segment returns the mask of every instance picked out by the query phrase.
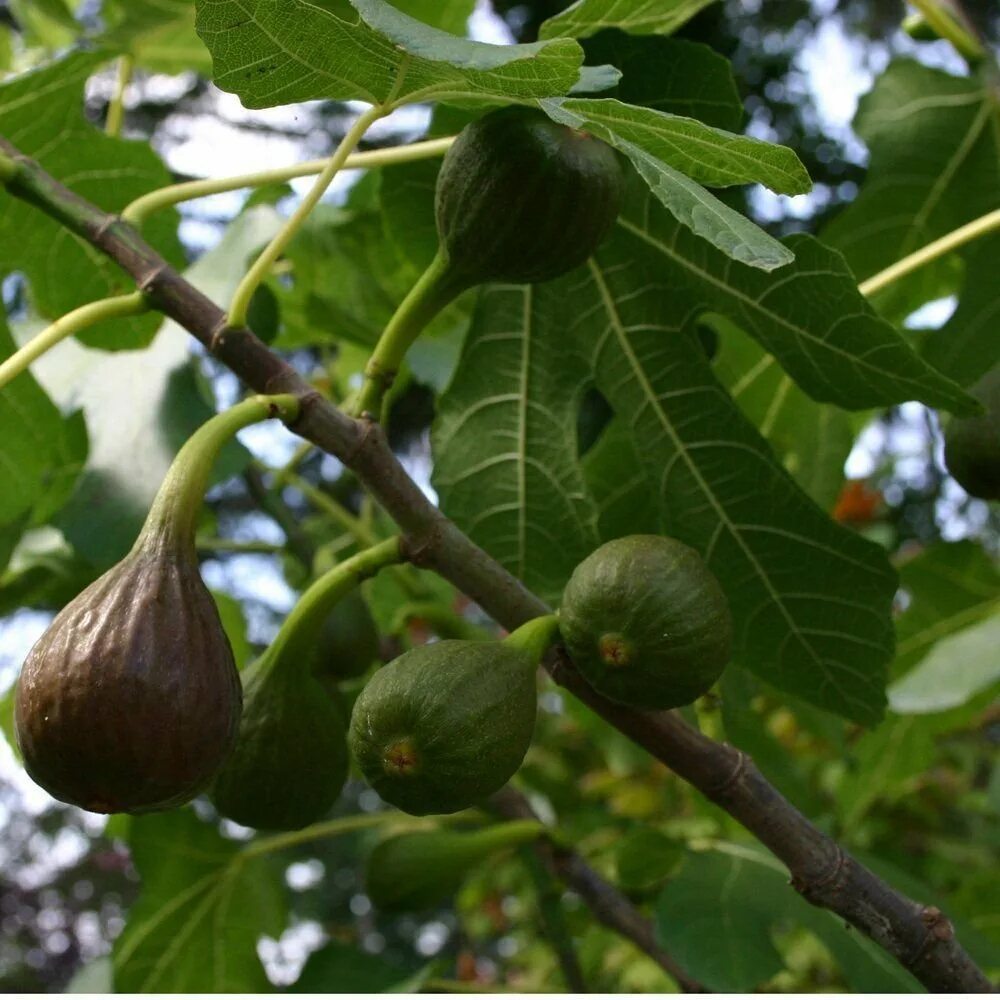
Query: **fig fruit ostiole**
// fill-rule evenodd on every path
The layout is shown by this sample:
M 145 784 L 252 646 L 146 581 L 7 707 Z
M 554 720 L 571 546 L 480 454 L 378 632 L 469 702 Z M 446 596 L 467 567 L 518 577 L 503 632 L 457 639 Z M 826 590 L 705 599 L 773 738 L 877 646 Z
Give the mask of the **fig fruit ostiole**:
M 95 812 L 140 812 L 169 808 L 187 801 L 207 785 L 233 746 L 241 709 L 240 683 L 229 644 L 212 597 L 200 577 L 193 532 L 214 459 L 240 428 L 271 417 L 294 421 L 299 403 L 291 396 L 249 398 L 203 424 L 183 446 L 169 469 L 131 552 L 64 607 L 28 655 L 17 683 L 14 712 L 17 739 L 29 776 L 58 799 Z
M 350 750 L 370 785 L 386 801 L 413 815 L 452 813 L 467 808 L 501 788 L 519 768 L 530 744 L 536 717 L 536 668 L 555 635 L 558 620 L 552 615 L 531 620 L 502 641 L 443 640 L 411 649 L 376 672 L 355 703 L 349 733 Z
M 389 388 L 408 348 L 430 321 L 462 291 L 487 282 L 534 283 L 553 279 L 585 263 L 608 234 L 620 210 L 624 192 L 624 175 L 617 153 L 603 141 L 587 133 L 555 122 L 539 109 L 513 105 L 490 112 L 464 128 L 446 154 L 437 180 L 435 207 L 439 246 L 436 256 L 390 320 L 365 369 L 366 380 L 354 409 L 357 414 L 368 412 L 377 417 L 385 391 Z
M 609 699 L 639 708 L 666 709 L 688 704 L 704 693 L 718 680 L 731 655 L 733 625 L 724 591 L 698 552 L 673 538 L 650 535 L 633 535 L 611 541 L 599 547 L 576 567 L 565 589 L 559 613 L 560 633 L 576 667 L 595 689 Z
M 325 573 L 301 597 L 263 656 L 243 672 L 244 707 L 236 745 L 215 779 L 210 797 L 221 814 L 244 825 L 267 830 L 295 830 L 321 819 L 337 799 L 347 777 L 348 759 L 345 716 L 315 675 L 316 645 L 333 608 L 353 591 L 360 581 L 403 559 L 400 538 L 394 537 L 359 553 Z

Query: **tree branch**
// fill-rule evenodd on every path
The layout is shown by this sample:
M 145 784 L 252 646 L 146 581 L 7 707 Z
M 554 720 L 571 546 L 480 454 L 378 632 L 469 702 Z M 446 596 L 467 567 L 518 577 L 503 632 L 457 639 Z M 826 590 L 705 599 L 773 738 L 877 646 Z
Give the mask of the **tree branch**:
M 429 501 L 392 453 L 382 429 L 369 419 L 354 420 L 334 408 L 246 328 L 228 329 L 223 311 L 175 271 L 131 227 L 71 192 L 0 136 L 0 178 L 11 194 L 31 203 L 108 256 L 131 275 L 153 306 L 180 324 L 241 379 L 259 393 L 293 393 L 301 398 L 301 414 L 292 429 L 348 465 L 404 532 L 406 552 L 413 563 L 434 569 L 510 630 L 549 610 L 546 605 L 466 536 Z M 642 712 L 607 701 L 589 686 L 562 652 L 546 664 L 556 681 L 730 814 L 758 838 L 788 866 L 793 886 L 810 902 L 833 911 L 881 945 L 932 992 L 990 992 L 991 984 L 956 940 L 951 923 L 934 907 L 923 906 L 900 894 L 841 849 L 768 783 L 745 753 L 705 737 L 672 712 Z
M 554 844 L 547 840 L 540 840 L 533 847 L 540 860 L 554 876 L 575 890 L 600 923 L 616 933 L 630 940 L 670 975 L 684 992 L 697 993 L 709 992 L 703 985 L 688 975 L 682 967 L 657 944 L 652 924 L 616 887 L 605 880 L 574 851 Z M 523 795 L 508 785 L 490 799 L 490 803 L 497 812 L 510 820 L 539 818 Z

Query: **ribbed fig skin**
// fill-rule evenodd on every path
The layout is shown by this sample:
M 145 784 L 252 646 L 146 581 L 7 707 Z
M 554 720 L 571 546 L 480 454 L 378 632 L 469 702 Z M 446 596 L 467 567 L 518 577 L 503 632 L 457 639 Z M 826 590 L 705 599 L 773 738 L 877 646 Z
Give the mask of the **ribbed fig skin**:
M 490 113 L 465 127 L 445 156 L 436 186 L 436 217 L 438 232 L 452 271 L 470 284 L 491 281 L 530 283 L 548 281 L 584 263 L 607 235 L 617 217 L 623 197 L 624 175 L 613 148 L 595 137 L 556 123 L 538 109 L 508 107 Z
M 29 775 L 56 798 L 95 812 L 142 812 L 172 807 L 190 799 L 211 780 L 234 744 L 241 712 L 241 686 L 230 647 L 213 600 L 201 579 L 194 555 L 151 539 L 85 589 L 57 615 L 50 627 L 30 651 L 18 681 L 15 705 L 16 735 Z

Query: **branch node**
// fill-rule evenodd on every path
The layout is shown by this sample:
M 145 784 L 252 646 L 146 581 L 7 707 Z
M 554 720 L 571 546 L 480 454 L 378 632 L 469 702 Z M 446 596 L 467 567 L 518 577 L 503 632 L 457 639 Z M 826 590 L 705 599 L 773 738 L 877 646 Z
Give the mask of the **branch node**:
M 227 334 L 232 331 L 228 324 L 228 317 L 224 315 L 211 329 L 209 338 L 208 347 L 209 352 L 214 355 L 224 346 Z
M 101 223 L 96 229 L 94 233 L 94 238 L 95 242 L 101 240 L 114 225 L 122 221 L 121 216 L 114 214 L 107 214 Z
M 145 295 L 147 295 L 153 290 L 158 279 L 168 268 L 167 264 L 163 263 L 153 267 L 151 270 L 141 275 L 137 281 L 137 288 Z
M 712 797 L 725 795 L 733 786 L 739 782 L 747 770 L 750 760 L 749 756 L 738 748 L 734 748 L 736 755 L 736 762 L 731 772 L 719 783 L 709 790 Z
M 414 566 L 423 567 L 429 565 L 428 555 L 440 541 L 440 528 L 436 526 L 427 532 L 417 541 L 408 536 L 404 536 L 401 542 L 401 550 L 405 559 Z
M 345 465 L 350 466 L 367 443 L 369 438 L 376 432 L 378 425 L 374 417 L 369 412 L 363 412 L 356 422 L 360 427 L 360 431 L 354 444 L 344 456 L 342 460 Z
M 902 964 L 908 969 L 912 970 L 930 949 L 942 942 L 947 942 L 954 939 L 954 929 L 952 924 L 939 908 L 935 906 L 922 906 L 919 913 L 919 919 L 926 929 L 926 933 L 923 939 L 913 953 L 902 960 Z
M 799 874 L 794 874 L 790 880 L 793 888 L 809 902 L 818 906 L 827 906 L 820 898 L 822 890 L 833 885 L 839 891 L 841 877 L 845 871 L 848 861 L 848 856 L 839 845 L 835 845 L 835 855 L 832 863 L 827 871 L 815 879 L 810 880 Z

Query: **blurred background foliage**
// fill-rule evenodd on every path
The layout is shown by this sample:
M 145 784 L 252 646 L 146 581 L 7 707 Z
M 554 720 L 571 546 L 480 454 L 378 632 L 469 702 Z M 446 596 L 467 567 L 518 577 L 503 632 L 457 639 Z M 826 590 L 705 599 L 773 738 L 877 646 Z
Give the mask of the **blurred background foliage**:
M 689 714 L 706 732 L 749 750 L 767 776 L 807 814 L 903 889 L 955 915 L 963 941 L 985 966 L 1000 969 L 1000 922 L 995 881 L 1000 832 L 1000 718 L 993 686 L 913 714 L 896 714 L 870 733 L 793 700 L 735 667 Z M 747 976 L 713 982 L 714 988 L 818 991 L 916 988 L 908 978 L 852 951 L 825 914 L 811 921 L 761 851 L 749 845 L 734 822 L 579 705 L 549 686 L 542 696 L 541 729 L 519 779 L 592 864 L 654 913 L 670 950 L 697 968 L 723 935 L 724 920 L 746 937 Z M 378 835 L 365 832 L 303 844 L 279 856 L 289 916 L 256 946 L 272 983 L 298 991 L 366 990 L 449 981 L 533 990 L 563 988 L 559 965 L 542 932 L 546 906 L 523 855 L 512 851 L 472 870 L 455 897 L 403 915 L 380 910 L 365 893 L 363 859 Z M 742 207 L 771 232 L 818 231 L 856 196 L 866 174 L 866 150 L 848 124 L 857 98 L 898 53 L 960 73 L 962 63 L 946 43 L 917 43 L 900 30 L 905 6 L 896 0 L 729 0 L 709 6 L 682 29 L 679 37 L 706 43 L 731 61 L 752 134 L 789 145 L 800 154 L 816 184 L 813 195 L 783 200 L 749 189 Z M 326 155 L 342 133 L 350 109 L 332 102 L 251 114 L 205 81 L 208 62 L 178 0 L 176 20 L 143 22 L 143 6 L 119 0 L 0 0 L 0 73 L 21 72 L 73 44 L 80 34 L 119 33 L 135 42 L 138 70 L 126 94 L 125 136 L 149 139 L 177 179 L 237 172 L 256 162 L 286 163 Z M 108 988 L 108 953 L 138 892 L 137 825 L 126 848 L 127 826 L 55 804 L 25 779 L 8 747 L 0 758 L 0 984 L 5 992 Z M 899 672 L 928 651 L 926 632 L 945 613 L 980 623 L 979 650 L 996 649 L 997 511 L 970 499 L 943 473 L 937 419 L 917 404 L 854 419 L 855 445 L 831 513 L 886 546 L 902 569 Z M 292 457 L 293 441 L 265 434 L 247 438 L 260 460 L 232 454 L 202 522 L 206 571 L 242 661 L 264 646 L 308 576 L 355 545 L 358 525 L 382 530 L 351 477 L 333 459 L 310 453 L 277 491 L 265 479 Z M 434 164 L 422 164 L 397 177 L 343 184 L 293 247 L 297 292 L 277 280 L 256 301 L 252 325 L 293 356 L 334 399 L 343 395 L 377 329 L 416 273 L 421 229 L 404 224 L 382 240 L 378 198 L 406 198 L 433 185 Z M 123 540 L 70 512 L 56 532 L 40 530 L 0 579 L 0 688 L 8 689 L 27 649 L 57 607 L 116 557 Z M 184 252 L 221 289 L 274 231 L 291 187 L 282 186 L 182 205 L 179 229 Z M 460 344 L 465 310 L 460 302 L 414 355 L 412 376 L 394 392 L 390 424 L 392 444 L 423 483 L 429 481 L 428 429 Z M 419 603 L 401 613 L 398 579 L 379 580 L 365 593 L 382 633 L 382 657 L 430 637 L 490 627 L 479 611 L 427 574 L 406 571 L 405 588 Z M 164 358 L 163 385 L 140 376 L 167 446 L 178 444 L 214 402 L 231 402 L 239 391 L 234 379 L 203 357 L 187 366 L 184 356 Z M 592 991 L 670 990 L 674 983 L 637 949 L 598 926 L 572 893 L 560 900 Z M 543 20 L 566 5 L 558 0 L 479 2 L 471 26 L 480 38 L 532 40 Z M 73 363 L 94 381 L 134 377 L 142 362 L 74 347 Z M 372 143 L 407 142 L 428 127 L 422 111 L 408 110 L 375 132 Z M 89 80 L 85 111 L 91 122 L 103 122 L 116 77 L 110 68 Z M 15 275 L 2 286 L 9 317 L 26 328 L 33 322 L 23 280 Z M 378 801 L 355 780 L 337 805 L 337 816 L 373 811 Z M 995 44 L 1000 18 L 993 0 L 978 0 L 966 9 Z M 944 299 L 907 322 L 914 327 L 939 325 L 954 303 Z M 114 434 L 112 414 L 103 433 L 89 425 L 91 455 Z M 203 824 L 188 811 L 178 822 L 179 840 Z M 316 327 L 341 330 L 343 342 L 315 342 Z M 54 369 L 42 381 L 61 405 L 59 375 Z

